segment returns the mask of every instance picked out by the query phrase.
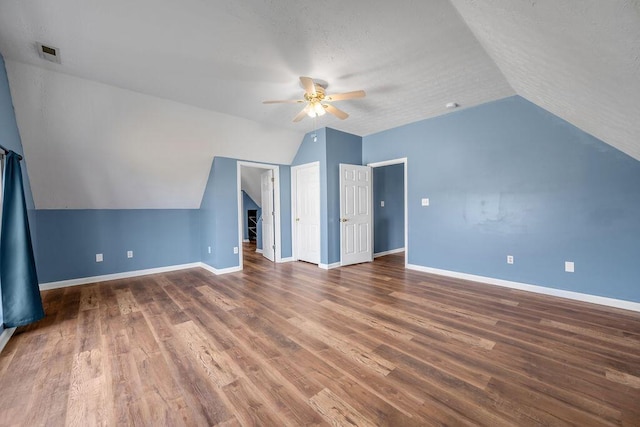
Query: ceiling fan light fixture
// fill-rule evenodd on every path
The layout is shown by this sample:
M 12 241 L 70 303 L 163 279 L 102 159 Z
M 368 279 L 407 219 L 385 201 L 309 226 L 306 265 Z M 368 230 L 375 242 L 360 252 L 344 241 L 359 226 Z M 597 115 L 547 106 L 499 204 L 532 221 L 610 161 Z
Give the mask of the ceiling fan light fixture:
M 327 113 L 326 112 L 324 107 L 320 102 L 314 101 L 313 101 L 309 104 L 309 108 L 307 110 L 307 115 L 312 118 L 322 116 Z
M 325 94 L 327 83 L 323 81 L 317 80 L 308 77 L 300 76 L 300 85 L 304 88 L 305 92 L 302 99 L 279 100 L 273 101 L 263 101 L 264 104 L 291 103 L 297 104 L 302 103 L 306 103 L 305 107 L 294 117 L 293 122 L 298 122 L 302 120 L 305 115 L 314 118 L 325 115 L 327 112 L 341 120 L 343 120 L 349 117 L 347 113 L 332 105 L 331 102 L 360 98 L 367 96 L 364 90 L 360 90 L 330 95 Z

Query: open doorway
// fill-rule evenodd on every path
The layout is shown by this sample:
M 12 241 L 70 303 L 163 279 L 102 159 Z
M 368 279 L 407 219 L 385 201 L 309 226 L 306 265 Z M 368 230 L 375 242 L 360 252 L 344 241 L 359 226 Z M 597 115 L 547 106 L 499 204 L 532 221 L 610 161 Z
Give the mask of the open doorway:
M 387 161 L 372 163 L 367 166 L 372 167 L 373 175 L 373 235 L 374 259 L 388 255 L 404 253 L 404 262 L 406 267 L 408 260 L 408 235 L 407 200 L 407 158 L 401 158 Z
M 261 253 L 264 257 L 265 261 L 280 262 L 281 258 L 279 166 L 258 163 L 239 161 L 237 165 L 238 209 L 239 263 L 242 268 L 244 261 L 244 250 Z

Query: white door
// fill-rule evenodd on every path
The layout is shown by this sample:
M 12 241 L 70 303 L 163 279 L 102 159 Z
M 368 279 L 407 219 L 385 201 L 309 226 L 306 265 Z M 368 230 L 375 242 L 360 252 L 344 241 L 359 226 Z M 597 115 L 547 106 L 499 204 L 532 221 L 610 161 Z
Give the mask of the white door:
M 367 166 L 340 164 L 340 212 L 341 266 L 372 261 L 372 178 L 371 168 Z
M 262 224 L 262 236 L 263 256 L 271 261 L 275 261 L 274 224 L 274 207 L 273 202 L 274 198 L 273 189 L 273 170 L 267 170 L 261 174 L 261 190 Z
M 293 178 L 294 182 L 294 223 L 295 253 L 294 255 L 296 259 L 316 264 L 320 264 L 320 183 L 319 164 L 315 163 L 310 165 L 293 168 L 294 172 Z

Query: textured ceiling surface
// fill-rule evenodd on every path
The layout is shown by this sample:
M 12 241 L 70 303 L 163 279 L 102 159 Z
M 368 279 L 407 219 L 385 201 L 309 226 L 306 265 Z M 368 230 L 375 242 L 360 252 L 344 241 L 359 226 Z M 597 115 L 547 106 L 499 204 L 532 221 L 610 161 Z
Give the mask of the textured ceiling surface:
M 0 50 L 6 61 L 19 126 L 28 160 L 36 208 L 196 207 L 200 202 L 212 158 L 219 155 L 263 162 L 290 163 L 305 132 L 325 125 L 361 136 L 445 113 L 445 103 L 456 102 L 464 108 L 519 93 L 524 97 L 640 160 L 639 79 L 638 1 L 578 1 L 439 0 L 369 1 L 251 0 L 245 1 L 157 0 L 88 2 L 79 0 L 0 1 Z M 328 81 L 328 93 L 365 89 L 367 98 L 335 103 L 351 115 L 345 122 L 326 115 L 316 120 L 290 121 L 301 107 L 294 104 L 263 105 L 262 100 L 300 98 L 303 91 L 297 78 L 304 75 Z M 45 62 L 36 54 L 36 41 L 61 48 L 62 65 Z M 192 156 L 175 157 L 176 147 Z
M 484 1 L 452 0 L 461 15 L 518 94 L 635 158 L 640 160 L 640 3 L 636 0 L 590 0 L 534 1 L 488 0 Z
M 465 107 L 515 94 L 448 0 L 395 2 L 362 0 L 356 1 L 331 0 L 320 3 L 311 0 L 281 1 L 250 0 L 241 2 L 188 0 L 181 1 L 159 0 L 89 2 L 77 0 L 36 0 L 27 2 L 3 2 L 0 11 L 0 50 L 7 59 L 24 62 L 127 89 L 261 122 L 266 122 L 304 132 L 312 129 L 310 120 L 295 124 L 291 120 L 300 109 L 298 105 L 262 105 L 263 100 L 297 98 L 304 94 L 297 77 L 304 75 L 328 81 L 330 93 L 362 89 L 367 91 L 368 99 L 336 103 L 352 115 L 344 122 L 326 116 L 318 123 L 359 135 L 368 134 L 443 113 L 447 102 L 454 101 Z M 42 62 L 33 46 L 38 40 L 61 48 L 62 65 Z

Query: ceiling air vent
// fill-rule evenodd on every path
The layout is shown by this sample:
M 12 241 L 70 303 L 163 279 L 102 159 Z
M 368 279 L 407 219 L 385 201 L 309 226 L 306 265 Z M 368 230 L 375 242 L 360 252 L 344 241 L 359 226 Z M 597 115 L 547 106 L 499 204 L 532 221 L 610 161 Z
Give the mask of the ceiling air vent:
M 48 46 L 38 42 L 37 47 L 38 53 L 41 58 L 54 63 L 61 64 L 60 51 L 57 47 Z

